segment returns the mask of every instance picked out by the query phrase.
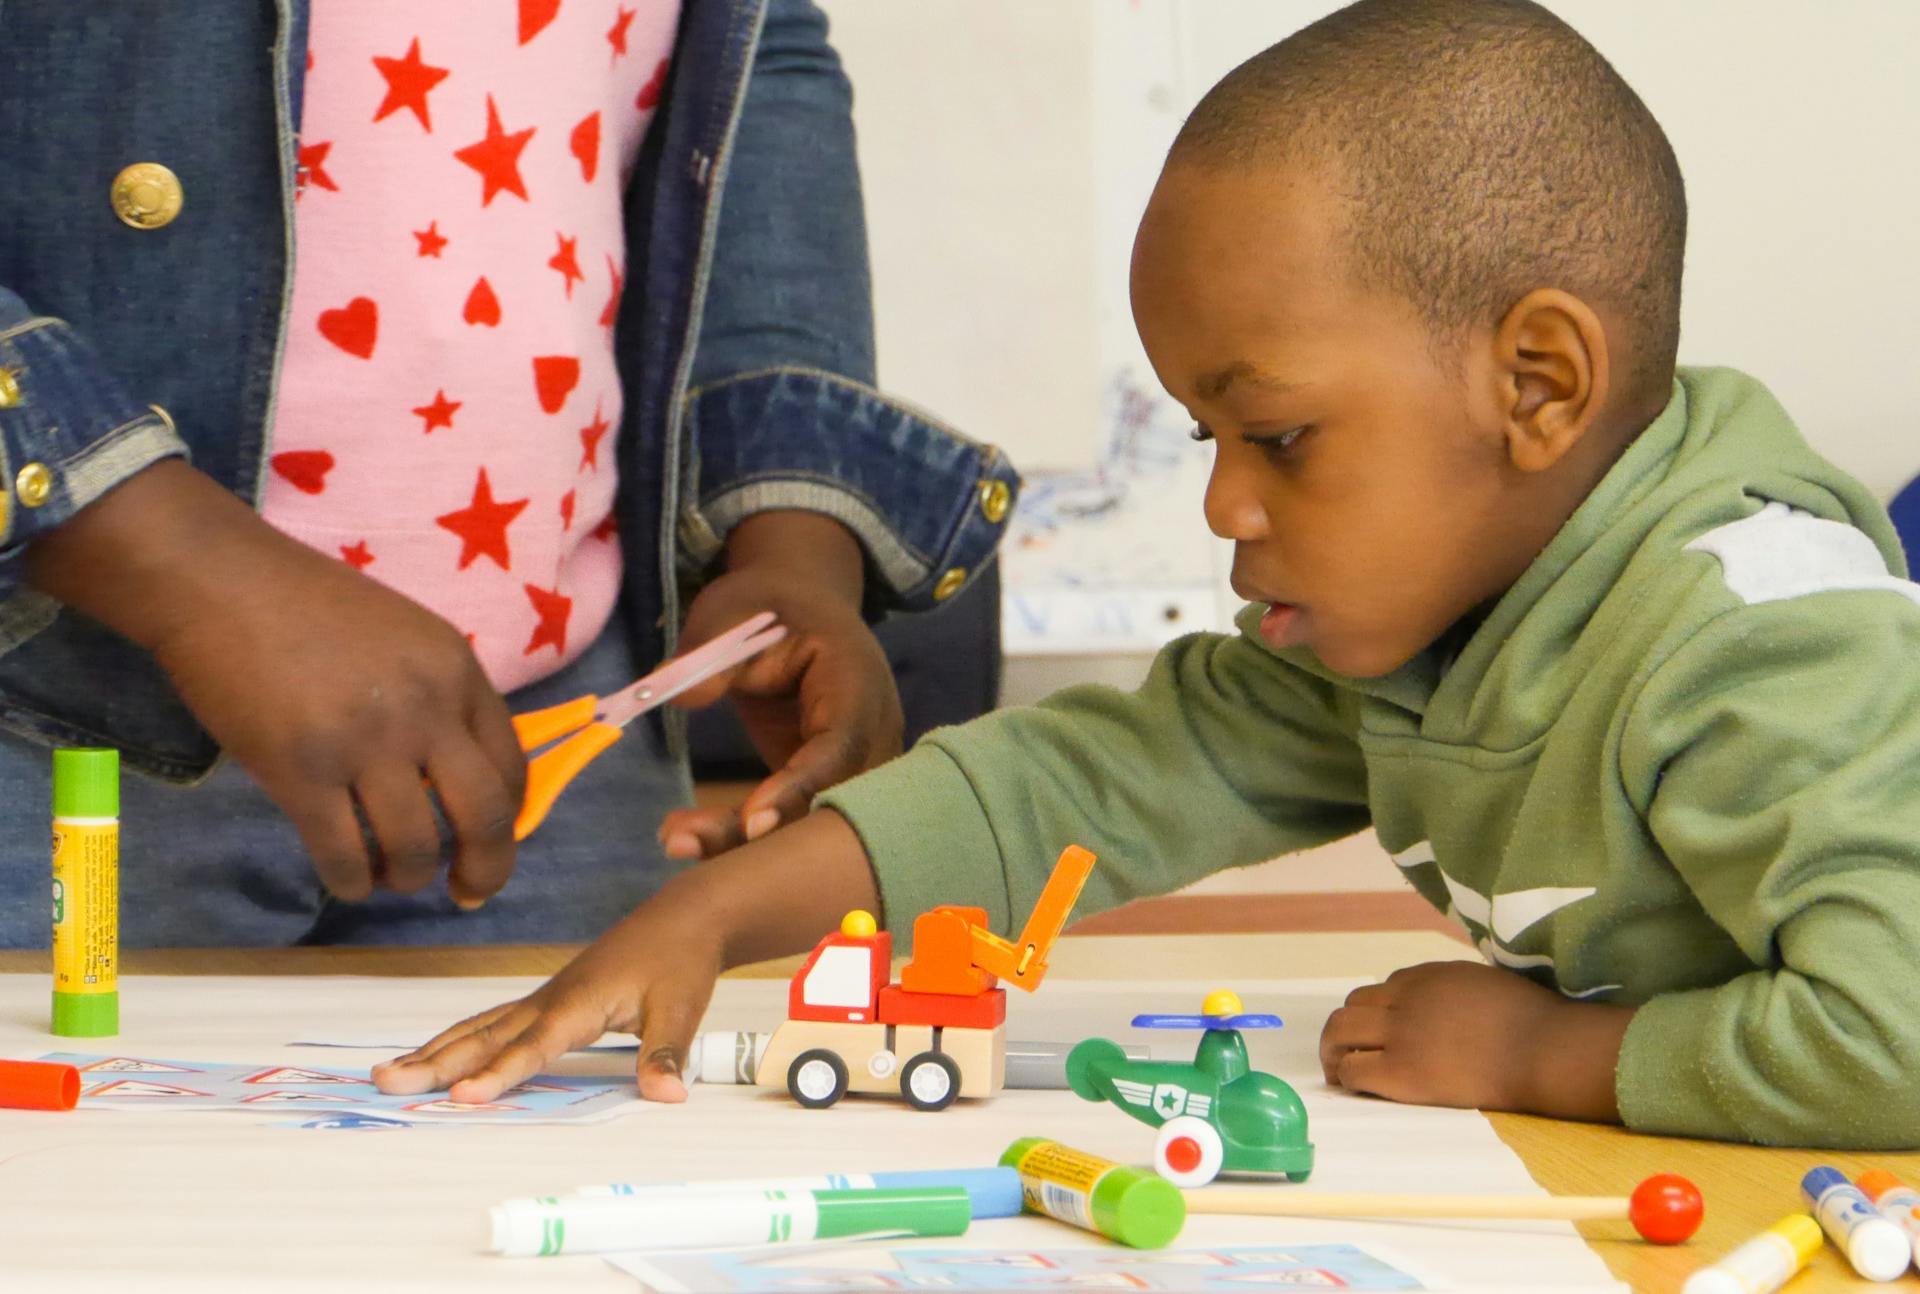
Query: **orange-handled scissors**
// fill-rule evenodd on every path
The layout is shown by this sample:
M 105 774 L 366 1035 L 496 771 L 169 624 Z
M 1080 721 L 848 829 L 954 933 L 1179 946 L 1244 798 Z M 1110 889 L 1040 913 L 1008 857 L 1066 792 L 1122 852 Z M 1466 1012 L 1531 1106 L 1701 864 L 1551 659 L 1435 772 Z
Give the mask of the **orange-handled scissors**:
M 625 724 L 718 673 L 747 660 L 786 637 L 787 631 L 770 611 L 755 616 L 622 689 L 603 698 L 589 694 L 558 705 L 514 716 L 512 721 L 523 750 L 530 755 L 523 806 L 515 822 L 514 838 L 522 841 L 541 824 L 566 785 L 597 757 L 621 738 Z

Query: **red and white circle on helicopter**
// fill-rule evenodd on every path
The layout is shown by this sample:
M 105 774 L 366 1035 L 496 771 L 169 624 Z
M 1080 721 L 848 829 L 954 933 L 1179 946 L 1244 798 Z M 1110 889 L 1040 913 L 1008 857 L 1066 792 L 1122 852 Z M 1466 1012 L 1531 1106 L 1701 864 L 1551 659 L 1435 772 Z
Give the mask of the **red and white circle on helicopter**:
M 1154 1166 L 1159 1175 L 1181 1188 L 1190 1189 L 1206 1185 L 1219 1174 L 1223 1159 L 1223 1145 L 1217 1130 L 1206 1120 L 1190 1115 L 1181 1115 L 1167 1121 L 1161 1128 L 1155 1145 Z

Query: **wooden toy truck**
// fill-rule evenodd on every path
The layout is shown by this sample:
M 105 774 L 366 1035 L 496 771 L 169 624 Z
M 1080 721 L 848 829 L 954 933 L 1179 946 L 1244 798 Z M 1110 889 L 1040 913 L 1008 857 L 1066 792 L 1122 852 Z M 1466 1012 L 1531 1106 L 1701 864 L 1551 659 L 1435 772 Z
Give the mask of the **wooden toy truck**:
M 919 915 L 914 924 L 913 957 L 891 984 L 891 934 L 877 931 L 873 916 L 860 910 L 848 914 L 838 931 L 822 940 L 790 982 L 788 1018 L 773 1035 L 754 1075 L 757 1086 L 786 1088 L 795 1101 L 808 1109 L 832 1106 L 846 1093 L 897 1093 L 918 1110 L 941 1110 L 960 1097 L 987 1097 L 999 1092 L 1004 1080 L 1006 998 L 1001 979 L 1030 992 L 1038 988 L 1048 968 L 1047 957 L 1095 862 L 1094 854 L 1071 845 L 1060 856 L 1018 939 L 1008 942 L 987 929 L 985 909 L 946 904 Z

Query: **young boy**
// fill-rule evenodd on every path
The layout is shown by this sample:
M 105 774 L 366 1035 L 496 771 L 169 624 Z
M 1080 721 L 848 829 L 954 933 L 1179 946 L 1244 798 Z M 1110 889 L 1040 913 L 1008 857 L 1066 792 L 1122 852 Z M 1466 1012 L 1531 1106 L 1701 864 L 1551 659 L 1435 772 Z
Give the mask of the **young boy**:
M 933 902 L 981 904 L 1002 927 L 1029 906 L 1058 847 L 1078 841 L 1101 855 L 1082 913 L 1372 826 L 1414 886 L 1466 925 L 1489 963 L 1416 966 L 1354 993 L 1327 1023 L 1320 1052 L 1328 1081 L 1398 1100 L 1615 1121 L 1650 1132 L 1869 1148 L 1920 1144 L 1920 999 L 1897 989 L 1920 946 L 1920 599 L 1881 505 L 1809 449 L 1764 387 L 1736 372 L 1674 369 L 1686 208 L 1677 163 L 1647 108 L 1577 33 L 1526 0 L 1362 0 L 1254 58 L 1213 89 L 1182 130 L 1140 226 L 1131 276 L 1136 323 L 1160 379 L 1216 446 L 1206 520 L 1235 546 L 1234 585 L 1250 606 L 1236 636 L 1194 635 L 1168 647 L 1137 694 L 1088 687 L 931 736 L 903 758 L 825 796 L 809 819 L 682 875 L 532 996 L 472 1018 L 380 1072 L 383 1085 L 481 1101 L 606 1028 L 642 1034 L 641 1091 L 677 1100 L 677 1067 L 719 969 L 808 946 L 847 909 L 880 903 L 897 938 Z

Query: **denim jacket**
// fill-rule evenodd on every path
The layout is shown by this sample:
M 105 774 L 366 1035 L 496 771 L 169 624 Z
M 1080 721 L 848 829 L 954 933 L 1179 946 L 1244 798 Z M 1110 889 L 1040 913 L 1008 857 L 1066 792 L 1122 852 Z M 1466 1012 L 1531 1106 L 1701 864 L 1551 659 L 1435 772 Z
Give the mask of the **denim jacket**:
M 203 775 L 219 753 L 145 652 L 21 583 L 24 548 L 121 481 L 164 457 L 182 455 L 256 506 L 270 449 L 275 386 L 293 278 L 293 204 L 308 0 L 0 0 L 0 505 L 0 726 L 42 741 L 118 746 L 129 765 L 175 780 Z M 628 546 L 622 607 L 643 660 L 671 650 L 681 595 L 713 563 L 730 528 L 757 510 L 799 508 L 835 516 L 863 542 L 874 611 L 923 609 L 955 592 L 992 557 L 1017 481 L 1006 459 L 875 392 L 869 280 L 846 78 L 826 40 L 826 20 L 808 0 L 686 0 L 659 114 L 648 130 L 625 202 L 630 272 L 614 340 L 626 396 L 616 523 Z M 123 224 L 110 197 L 118 174 L 133 162 L 160 162 L 177 175 L 185 201 L 177 218 L 157 229 Z

